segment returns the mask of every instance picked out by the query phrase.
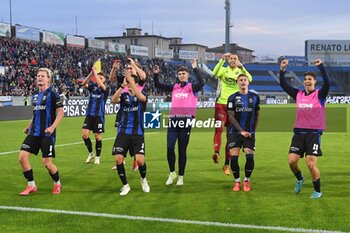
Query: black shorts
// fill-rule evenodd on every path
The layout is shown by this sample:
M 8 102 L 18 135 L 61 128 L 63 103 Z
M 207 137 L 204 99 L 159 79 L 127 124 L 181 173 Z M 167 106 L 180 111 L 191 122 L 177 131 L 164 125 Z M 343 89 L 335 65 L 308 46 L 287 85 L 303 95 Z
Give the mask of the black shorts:
M 136 154 L 141 154 L 145 155 L 145 151 L 144 136 L 138 135 L 131 135 L 123 134 L 119 133 L 116 138 L 114 144 L 112 152 L 112 155 L 121 154 L 122 154 L 125 158 L 128 151 L 132 157 Z
M 319 133 L 315 133 L 309 132 L 304 134 L 300 133 L 295 133 L 292 139 L 291 145 L 290 148 L 289 153 L 294 153 L 300 155 L 301 158 L 304 157 L 304 154 L 308 155 L 321 156 L 322 156 L 321 145 L 321 139 L 320 141 L 321 134 Z
M 55 157 L 55 147 L 54 149 L 55 141 L 55 137 L 53 136 L 47 136 L 49 137 L 43 136 L 36 136 L 28 135 L 25 139 L 21 146 L 21 150 L 23 150 L 33 154 L 37 155 L 39 151 L 39 148 L 42 152 L 42 157 L 45 158 Z
M 94 131 L 92 132 L 95 133 L 104 133 L 104 117 L 102 116 L 93 116 L 87 115 L 84 121 L 83 127 L 81 128 L 86 129 Z
M 228 134 L 228 147 L 229 149 L 236 148 L 248 148 L 255 151 L 255 134 L 252 134 L 251 137 L 247 137 L 247 138 L 239 134 L 234 133 L 232 134 Z

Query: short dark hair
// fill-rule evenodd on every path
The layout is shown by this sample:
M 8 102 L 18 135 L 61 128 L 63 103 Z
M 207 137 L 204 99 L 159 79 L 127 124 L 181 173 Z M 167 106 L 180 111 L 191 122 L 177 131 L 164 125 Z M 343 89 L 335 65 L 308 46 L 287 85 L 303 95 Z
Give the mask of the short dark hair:
M 241 58 L 237 51 L 234 51 L 229 54 L 237 56 L 240 61 L 241 59 Z
M 246 77 L 248 80 L 249 82 L 249 79 L 247 75 L 242 73 L 243 74 L 239 74 L 237 78 L 237 80 L 241 77 Z
M 106 78 L 106 74 L 105 76 L 104 72 L 100 71 L 102 72 L 98 72 L 97 75 L 100 75 Z
M 304 73 L 304 78 L 308 75 L 314 77 L 312 78 L 316 80 L 316 76 L 317 76 L 315 72 L 311 72 L 309 71 Z
M 184 71 L 189 73 L 189 71 L 188 67 L 184 66 L 179 66 L 181 67 L 178 67 L 177 71 L 180 72 L 180 71 Z

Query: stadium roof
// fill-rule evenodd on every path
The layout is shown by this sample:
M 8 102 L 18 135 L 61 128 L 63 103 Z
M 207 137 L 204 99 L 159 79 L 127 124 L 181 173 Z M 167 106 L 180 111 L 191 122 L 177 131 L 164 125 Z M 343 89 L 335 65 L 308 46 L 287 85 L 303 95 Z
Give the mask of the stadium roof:
M 208 46 L 194 43 L 183 43 L 179 44 L 173 43 L 168 46 L 170 47 L 181 46 L 185 46 L 183 47 L 188 46 L 197 46 L 201 47 L 208 48 Z
M 255 50 L 253 50 L 239 46 L 235 43 L 231 43 L 230 46 L 230 52 L 241 51 L 247 51 L 252 52 Z M 221 46 L 207 49 L 207 52 L 213 52 L 224 53 L 225 51 L 225 44 L 224 44 Z
M 100 40 L 107 39 L 120 39 L 125 38 L 123 39 L 128 38 L 140 38 L 153 37 L 165 39 L 170 40 L 170 38 L 157 35 L 153 35 L 145 34 L 143 35 L 138 35 L 126 36 L 128 35 L 122 36 L 111 36 L 99 37 L 95 37 L 95 39 L 102 39 Z

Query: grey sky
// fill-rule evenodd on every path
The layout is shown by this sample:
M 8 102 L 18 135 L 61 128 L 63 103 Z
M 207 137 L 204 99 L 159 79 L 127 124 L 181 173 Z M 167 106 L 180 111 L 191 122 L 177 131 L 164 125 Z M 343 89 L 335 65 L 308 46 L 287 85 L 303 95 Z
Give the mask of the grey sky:
M 167 37 L 181 36 L 184 43 L 196 43 L 214 47 L 223 44 L 225 39 L 224 31 L 225 19 L 224 0 L 179 0 L 175 1 L 157 0 L 142 1 L 138 0 L 105 0 L 101 1 L 95 0 L 73 0 L 67 1 L 37 0 L 30 1 L 22 0 L 12 0 L 12 18 L 13 24 L 19 24 L 70 34 L 75 34 L 75 15 L 78 19 L 78 34 L 88 37 L 121 35 L 123 27 L 138 27 L 140 23 L 144 32 L 152 33 L 152 21 L 153 23 L 153 33 Z M 308 39 L 350 39 L 350 16 L 349 12 L 350 6 L 350 0 L 335 0 L 331 1 L 321 0 L 231 0 L 232 7 L 231 12 L 231 20 L 234 26 L 231 31 L 231 42 L 235 42 L 242 46 L 254 50 L 256 55 L 268 54 L 273 55 L 304 55 L 304 41 Z M 9 11 L 9 0 L 0 0 L 0 21 L 10 22 Z

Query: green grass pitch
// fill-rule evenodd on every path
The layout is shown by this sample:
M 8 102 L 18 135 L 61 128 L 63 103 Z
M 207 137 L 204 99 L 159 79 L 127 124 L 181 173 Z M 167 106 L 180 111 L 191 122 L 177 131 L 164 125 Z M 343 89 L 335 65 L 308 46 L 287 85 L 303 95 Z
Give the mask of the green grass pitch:
M 300 163 L 303 174 L 306 178 L 302 192 L 297 195 L 293 193 L 295 179 L 289 169 L 287 162 L 287 155 L 292 135 L 294 116 L 293 106 L 265 106 L 261 110 L 261 119 L 256 137 L 255 169 L 252 176 L 252 191 L 248 193 L 232 191 L 233 177 L 225 176 L 222 171 L 223 155 L 219 164 L 214 164 L 211 159 L 212 151 L 213 130 L 193 130 L 190 140 L 184 185 L 180 187 L 164 185 L 169 173 L 166 157 L 166 130 L 148 130 L 145 137 L 146 145 L 147 176 L 151 189 L 150 193 L 142 193 L 138 172 L 132 172 L 132 158 L 126 157 L 126 171 L 131 190 L 127 196 L 119 197 L 119 191 L 121 184 L 116 172 L 111 170 L 114 162 L 111 152 L 116 131 L 113 125 L 115 116 L 107 116 L 100 165 L 84 164 L 87 152 L 81 138 L 81 128 L 84 118 L 64 118 L 58 129 L 55 162 L 59 169 L 62 183 L 62 194 L 55 196 L 51 194 L 53 183 L 45 168 L 42 166 L 40 156 L 32 156 L 31 161 L 38 192 L 26 197 L 17 194 L 25 188 L 26 183 L 17 160 L 18 152 L 3 153 L 18 150 L 25 136 L 22 131 L 29 121 L 0 121 L 0 206 L 11 206 L 115 214 L 122 215 L 152 217 L 264 226 L 328 230 L 350 232 L 350 178 L 349 115 L 350 107 L 328 105 L 329 114 L 327 114 L 329 130 L 322 137 L 322 148 L 324 155 L 319 159 L 318 164 L 321 174 L 323 197 L 317 200 L 310 200 L 309 196 L 313 190 L 312 183 L 303 158 Z M 177 223 L 145 221 L 34 212 L 26 212 L 0 209 L 0 232 L 192 232 L 262 232 L 262 229 L 242 228 L 235 228 Z M 213 109 L 198 111 L 198 118 L 212 117 Z M 240 159 L 241 173 L 244 177 L 243 170 L 245 159 L 242 155 Z M 281 232 L 275 229 L 265 232 Z

